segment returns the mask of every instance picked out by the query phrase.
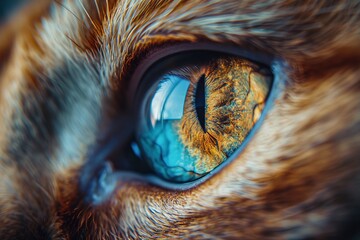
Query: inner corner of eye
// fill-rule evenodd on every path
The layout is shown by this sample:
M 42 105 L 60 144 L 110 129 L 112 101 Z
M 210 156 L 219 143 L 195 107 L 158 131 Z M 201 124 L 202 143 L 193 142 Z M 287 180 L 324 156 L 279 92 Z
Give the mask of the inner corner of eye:
M 141 154 L 159 177 L 172 182 L 187 182 L 195 180 L 207 174 L 223 162 L 240 147 L 260 117 L 270 90 L 272 79 L 264 67 L 256 63 L 239 57 L 229 56 L 218 56 L 209 61 L 194 61 L 194 59 L 183 60 L 177 65 L 171 65 L 167 67 L 166 63 L 162 63 L 163 74 L 147 76 L 157 81 L 153 81 L 153 85 L 142 100 L 142 107 L 139 116 L 141 120 L 138 127 L 137 140 Z M 207 68 L 207 72 L 199 72 L 199 66 Z M 176 57 L 171 61 L 176 63 Z M 187 74 L 177 74 L 185 71 Z

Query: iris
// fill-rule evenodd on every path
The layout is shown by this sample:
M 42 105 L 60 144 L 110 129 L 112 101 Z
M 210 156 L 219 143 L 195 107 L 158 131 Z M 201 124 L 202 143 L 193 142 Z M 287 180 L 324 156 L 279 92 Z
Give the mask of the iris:
M 187 182 L 195 180 L 205 175 L 214 169 L 227 159 L 242 143 L 260 116 L 270 89 L 272 78 L 270 71 L 265 67 L 240 57 L 228 56 L 217 56 L 205 60 L 203 58 L 197 62 L 193 60 L 185 61 L 178 65 L 174 64 L 164 70 L 159 74 L 151 77 L 153 81 L 143 98 L 140 116 L 142 120 L 140 121 L 137 134 L 137 140 L 141 154 L 157 174 L 164 179 L 175 182 Z

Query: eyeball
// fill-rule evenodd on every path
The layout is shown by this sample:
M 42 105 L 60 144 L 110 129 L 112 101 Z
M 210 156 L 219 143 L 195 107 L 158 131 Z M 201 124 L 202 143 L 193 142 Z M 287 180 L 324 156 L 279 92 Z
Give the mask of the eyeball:
M 142 98 L 139 116 L 141 120 L 138 125 L 136 136 L 141 155 L 148 163 L 157 175 L 170 182 L 187 182 L 195 180 L 207 174 L 216 168 L 229 158 L 242 144 L 261 115 L 272 84 L 272 75 L 270 70 L 265 66 L 243 58 L 228 54 L 223 54 L 208 52 L 190 52 L 185 54 L 176 54 L 160 62 L 160 70 L 145 75 L 144 79 L 146 88 Z

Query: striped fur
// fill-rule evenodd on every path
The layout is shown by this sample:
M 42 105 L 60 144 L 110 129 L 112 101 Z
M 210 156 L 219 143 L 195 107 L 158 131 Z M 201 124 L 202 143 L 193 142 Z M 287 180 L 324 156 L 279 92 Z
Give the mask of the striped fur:
M 235 239 L 346 239 L 359 234 L 360 202 L 360 69 L 360 3 L 356 1 L 276 1 L 198 0 L 194 1 L 138 0 L 58 0 L 54 2 L 40 1 L 24 9 L 4 26 L 0 35 L 0 191 L 0 239 L 145 239 L 154 238 Z M 124 103 L 134 69 L 148 52 L 161 46 L 201 42 L 233 44 L 243 48 L 265 52 L 283 59 L 287 63 L 277 69 L 286 80 L 280 95 L 259 130 L 244 151 L 230 164 L 203 184 L 187 191 L 170 191 L 139 181 L 119 182 L 110 200 L 96 206 L 85 204 L 79 191 L 79 180 L 86 157 L 97 137 L 99 125 L 108 111 L 125 111 Z M 119 121 L 120 128 L 126 128 L 126 123 Z

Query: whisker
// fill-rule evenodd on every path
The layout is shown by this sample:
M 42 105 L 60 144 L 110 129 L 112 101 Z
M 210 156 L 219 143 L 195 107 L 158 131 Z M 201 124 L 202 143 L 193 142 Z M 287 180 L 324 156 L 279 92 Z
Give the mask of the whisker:
M 60 6 L 62 7 L 66 10 L 70 12 L 79 22 L 80 23 L 86 28 L 89 29 L 89 28 L 78 16 L 67 7 L 63 4 L 57 0 L 55 0 L 55 4 L 56 3 Z
M 85 52 L 85 49 L 78 44 L 78 43 L 65 33 L 64 35 L 74 44 L 80 49 L 84 52 Z
M 99 8 L 97 1 L 98 0 L 94 0 L 94 1 L 97 11 L 99 19 L 101 18 L 101 16 Z
M 88 18 L 92 24 L 95 29 L 97 29 L 97 27 L 95 23 L 93 21 L 85 7 L 82 2 L 83 1 L 79 1 L 81 5 L 81 6 L 86 14 Z

